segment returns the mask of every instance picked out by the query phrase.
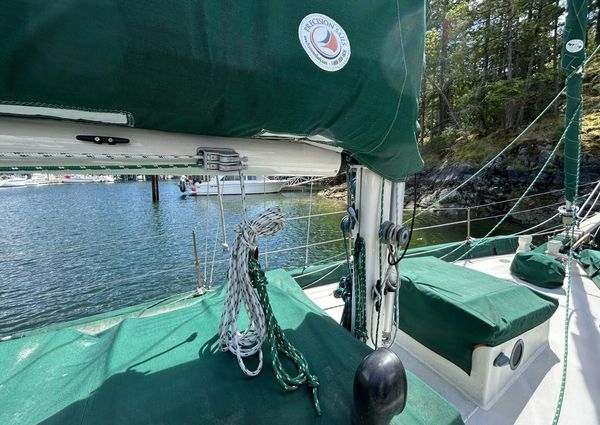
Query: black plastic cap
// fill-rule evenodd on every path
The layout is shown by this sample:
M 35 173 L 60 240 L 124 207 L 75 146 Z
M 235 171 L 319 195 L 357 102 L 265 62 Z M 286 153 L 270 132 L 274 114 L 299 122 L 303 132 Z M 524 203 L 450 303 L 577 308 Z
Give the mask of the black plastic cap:
M 399 357 L 389 349 L 379 348 L 365 357 L 357 369 L 354 380 L 354 400 L 353 425 L 386 425 L 390 423 L 392 418 L 404 410 L 407 398 L 407 379 L 404 367 Z

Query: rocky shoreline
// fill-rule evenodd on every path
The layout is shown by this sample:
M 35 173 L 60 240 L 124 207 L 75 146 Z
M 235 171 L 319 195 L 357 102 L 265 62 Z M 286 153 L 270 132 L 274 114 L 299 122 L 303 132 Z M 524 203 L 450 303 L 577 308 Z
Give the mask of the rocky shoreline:
M 511 199 L 518 198 L 525 191 L 551 153 L 552 144 L 525 144 L 512 151 L 510 158 L 501 157 L 487 170 L 483 172 L 459 191 L 453 194 L 437 205 L 439 211 L 448 214 L 460 214 L 463 208 L 474 207 L 472 217 L 482 217 L 506 213 L 514 203 Z M 529 193 L 536 196 L 526 198 L 520 205 L 517 211 L 538 208 L 532 211 L 513 215 L 511 221 L 525 224 L 536 223 L 551 216 L 558 206 L 539 207 L 564 201 L 563 160 L 562 156 L 554 159 Z M 467 164 L 445 164 L 440 167 L 424 169 L 417 177 L 417 207 L 425 207 L 446 195 L 472 175 L 479 169 Z M 600 180 L 600 158 L 583 153 L 581 162 L 580 185 L 580 195 L 584 195 L 593 189 L 591 183 Z M 334 185 L 320 191 L 319 196 L 331 199 L 346 200 L 346 183 Z M 413 182 L 407 182 L 406 194 L 408 200 L 413 198 Z M 557 191 L 546 195 L 536 195 L 548 191 Z

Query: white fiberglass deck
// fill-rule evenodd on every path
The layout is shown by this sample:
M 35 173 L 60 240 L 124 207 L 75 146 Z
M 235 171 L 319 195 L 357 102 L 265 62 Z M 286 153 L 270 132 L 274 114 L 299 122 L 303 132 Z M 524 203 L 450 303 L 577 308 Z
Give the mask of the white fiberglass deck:
M 396 343 L 393 348 L 400 356 L 405 366 L 458 408 L 466 424 L 481 425 L 505 425 L 509 424 L 532 425 L 548 425 L 552 423 L 560 389 L 563 363 L 564 337 L 564 323 L 566 311 L 566 282 L 563 288 L 549 289 L 535 287 L 511 275 L 509 270 L 513 254 L 457 262 L 457 264 L 518 283 L 559 299 L 559 308 L 550 321 L 549 349 L 545 349 L 488 411 L 482 409 Z M 568 368 L 564 402 L 559 424 L 593 425 L 600 424 L 600 291 L 578 265 L 574 270 L 571 287 Z M 306 290 L 310 298 L 337 320 L 341 317 L 342 302 L 330 295 L 337 285 L 334 284 Z

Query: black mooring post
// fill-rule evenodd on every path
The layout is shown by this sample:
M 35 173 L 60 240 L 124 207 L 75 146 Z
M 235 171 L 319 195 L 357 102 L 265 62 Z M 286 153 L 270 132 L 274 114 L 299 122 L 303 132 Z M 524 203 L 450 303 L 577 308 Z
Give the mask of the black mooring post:
M 159 190 L 158 177 L 157 175 L 153 175 L 151 176 L 152 188 L 152 199 L 153 203 L 155 203 L 159 202 Z

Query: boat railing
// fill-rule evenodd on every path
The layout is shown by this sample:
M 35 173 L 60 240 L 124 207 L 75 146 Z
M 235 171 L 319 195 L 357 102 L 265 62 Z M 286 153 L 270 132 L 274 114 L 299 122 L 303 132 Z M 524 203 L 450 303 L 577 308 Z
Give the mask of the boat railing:
M 497 214 L 489 216 L 479 217 L 473 217 L 473 211 L 479 209 L 510 202 L 519 198 L 505 200 L 472 206 L 460 207 L 442 207 L 430 209 L 431 212 L 449 210 L 462 211 L 466 211 L 466 219 L 459 220 L 414 228 L 413 231 L 421 231 L 465 224 L 467 229 L 466 240 L 471 239 L 471 223 L 487 220 L 502 218 L 506 214 Z M 596 185 L 592 191 L 579 197 L 579 199 L 587 199 L 579 210 L 579 218 L 585 219 L 595 208 L 600 198 L 600 182 L 593 182 L 580 185 L 580 187 L 592 185 Z M 533 233 L 530 232 L 547 224 L 559 217 L 557 212 L 545 220 L 529 228 L 510 234 L 514 235 L 530 234 L 533 236 L 549 235 L 554 233 L 558 233 L 565 227 L 561 224 L 539 230 Z M 565 202 L 560 201 L 535 207 L 514 211 L 509 215 L 513 216 L 559 206 Z M 530 195 L 524 198 L 531 198 L 565 191 L 563 189 L 559 189 Z M 582 214 L 591 199 L 595 195 L 594 201 L 589 206 L 585 215 Z

